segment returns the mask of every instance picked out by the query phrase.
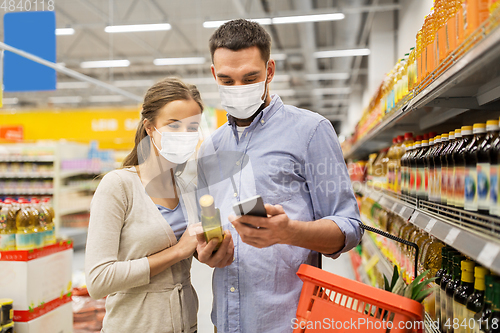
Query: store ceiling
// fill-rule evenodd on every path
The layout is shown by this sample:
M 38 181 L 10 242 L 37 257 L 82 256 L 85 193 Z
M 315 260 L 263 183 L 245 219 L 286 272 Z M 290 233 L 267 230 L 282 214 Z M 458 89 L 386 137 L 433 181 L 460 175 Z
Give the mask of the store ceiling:
M 202 27 L 204 22 L 237 18 L 262 18 L 329 13 L 345 13 L 344 20 L 321 22 L 265 25 L 273 39 L 272 55 L 277 61 L 277 74 L 271 86 L 271 91 L 279 94 L 285 102 L 310 109 L 320 113 L 334 122 L 341 122 L 345 118 L 350 94 L 353 89 L 362 89 L 365 84 L 367 56 L 331 58 L 316 58 L 314 52 L 363 48 L 367 45 L 373 12 L 395 10 L 399 6 L 392 1 L 366 0 L 204 0 L 108 0 L 57 0 L 55 4 L 57 28 L 74 28 L 74 34 L 57 36 L 57 48 L 58 62 L 69 68 L 117 86 L 139 96 L 143 96 L 147 88 L 156 81 L 166 76 L 179 76 L 198 86 L 206 104 L 215 107 L 219 106 L 218 92 L 210 73 L 210 55 L 208 49 L 208 39 L 215 29 Z M 51 107 L 63 108 L 68 107 L 122 105 L 137 105 L 137 102 L 87 83 L 78 81 L 58 73 L 58 91 L 38 93 L 5 93 L 6 102 L 16 108 Z M 118 33 L 106 33 L 105 26 L 153 23 L 169 23 L 172 29 L 165 31 Z M 205 57 L 205 62 L 201 64 L 169 66 L 157 66 L 152 62 L 158 58 L 178 58 L 183 57 Z M 109 59 L 130 60 L 130 66 L 117 68 L 81 68 L 81 62 Z

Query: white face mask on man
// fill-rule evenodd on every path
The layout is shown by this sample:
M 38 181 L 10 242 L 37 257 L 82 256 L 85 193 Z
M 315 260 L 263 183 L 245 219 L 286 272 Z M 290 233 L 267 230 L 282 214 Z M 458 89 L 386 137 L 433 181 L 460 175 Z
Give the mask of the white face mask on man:
M 198 132 L 162 132 L 158 131 L 155 126 L 155 130 L 161 135 L 161 149 L 156 145 L 153 138 L 152 139 L 154 145 L 162 156 L 169 161 L 176 164 L 181 164 L 186 162 L 191 156 L 195 151 L 199 140 L 199 136 Z
M 267 94 L 267 63 L 266 66 L 266 78 L 264 81 L 252 84 L 244 85 L 232 86 L 218 85 L 219 92 L 221 100 L 221 106 L 232 116 L 237 119 L 248 119 L 254 114 L 265 101 Z

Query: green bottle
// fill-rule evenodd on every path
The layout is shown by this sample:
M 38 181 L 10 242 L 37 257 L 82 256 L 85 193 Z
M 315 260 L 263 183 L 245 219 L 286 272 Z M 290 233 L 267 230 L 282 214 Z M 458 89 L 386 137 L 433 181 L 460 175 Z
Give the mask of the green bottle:
M 447 266 L 448 265 L 448 261 L 447 257 L 449 248 L 445 245 L 441 250 L 442 259 L 441 263 L 441 267 L 436 274 L 436 278 L 435 283 L 439 286 L 440 286 L 442 278 L 445 275 Z M 441 307 L 440 300 L 441 290 L 437 290 L 435 294 L 436 294 L 435 299 L 435 317 L 438 323 L 438 327 L 441 331 Z
M 446 286 L 446 321 L 444 324 L 445 332 L 450 333 L 454 333 L 454 325 L 455 321 L 454 312 L 454 298 L 453 300 L 455 290 L 460 286 L 461 280 L 461 269 L 460 262 L 466 258 L 459 253 L 452 256 L 452 274 L 453 276 Z
M 455 321 L 459 325 L 453 325 L 457 328 L 453 332 L 460 333 L 466 333 L 468 327 L 466 318 L 467 316 L 467 312 L 466 305 L 468 297 L 473 293 L 474 289 L 474 271 L 475 263 L 470 260 L 462 260 L 461 263 L 461 282 L 460 287 L 455 290 L 454 295 L 454 315 Z
M 493 290 L 494 276 L 488 274 L 485 278 L 485 292 L 484 303 L 481 311 L 477 313 L 474 317 L 476 324 L 474 328 L 474 332 L 487 332 L 489 326 L 488 321 L 490 315 L 492 311 L 493 294 Z
M 488 273 L 488 270 L 486 268 L 479 266 L 475 266 L 474 292 L 468 297 L 466 305 L 467 313 L 466 318 L 467 328 L 466 332 L 474 332 L 475 327 L 479 324 L 475 320 L 474 316 L 482 310 L 484 304 L 485 290 L 485 277 Z
M 440 310 L 441 316 L 440 325 L 442 329 L 442 332 L 447 332 L 447 328 L 444 326 L 447 322 L 446 301 L 447 300 L 446 295 L 446 287 L 448 283 L 453 277 L 453 255 L 459 252 L 449 247 L 446 256 L 446 262 L 445 271 L 441 277 L 440 290 Z
M 492 312 L 488 320 L 489 326 L 489 328 L 488 333 L 499 333 L 500 331 L 500 284 L 498 281 L 494 281 L 493 286 L 493 297 Z

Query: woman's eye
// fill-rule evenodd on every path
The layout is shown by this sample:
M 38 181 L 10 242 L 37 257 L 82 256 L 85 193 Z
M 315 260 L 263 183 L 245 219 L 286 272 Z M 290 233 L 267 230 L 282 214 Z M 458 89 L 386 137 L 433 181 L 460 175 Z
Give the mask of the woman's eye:
M 174 123 L 167 125 L 171 128 L 175 128 L 175 129 L 179 128 L 179 125 L 175 123 Z
M 196 127 L 190 127 L 189 126 L 188 131 L 193 132 L 197 132 L 198 130 L 198 128 Z

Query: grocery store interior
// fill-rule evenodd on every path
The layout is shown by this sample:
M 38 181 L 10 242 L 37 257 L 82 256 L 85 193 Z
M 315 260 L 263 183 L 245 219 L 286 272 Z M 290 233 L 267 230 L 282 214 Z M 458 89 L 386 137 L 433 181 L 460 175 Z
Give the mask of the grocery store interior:
M 274 102 L 277 95 L 285 105 L 311 111 L 329 120 L 336 134 L 311 149 L 318 153 L 333 145 L 344 158 L 364 229 L 360 244 L 334 259 L 322 255 L 320 272 L 309 281 L 318 281 L 308 300 L 305 279 L 299 304 L 311 303 L 305 314 L 298 313 L 305 308 L 298 305 L 296 327 L 269 328 L 269 332 L 328 332 L 310 325 L 331 313 L 343 318 L 363 318 L 378 326 L 391 321 L 423 323 L 419 329 L 412 327 L 397 332 L 500 332 L 500 181 L 500 1 L 494 0 L 122 0 L 51 0 L 2 2 L 0 116 L 0 333 L 100 333 L 106 313 L 106 298 L 90 298 L 85 273 L 85 255 L 92 200 L 104 176 L 120 168 L 133 148 L 146 92 L 161 79 L 175 77 L 198 88 L 204 108 L 199 131 L 205 140 L 229 121 L 214 74 L 209 42 L 213 33 L 228 21 L 241 18 L 260 24 L 271 37 L 271 54 L 276 70 L 268 88 Z M 197 333 L 215 332 L 212 319 L 214 267 L 192 259 L 191 282 L 198 296 Z M 252 328 L 241 326 L 229 329 L 231 318 L 219 332 L 254 332 Z M 182 322 L 183 328 L 166 326 L 162 332 L 193 332 Z M 287 131 L 300 133 L 306 125 L 298 123 Z M 373 328 L 358 332 L 376 332 Z

